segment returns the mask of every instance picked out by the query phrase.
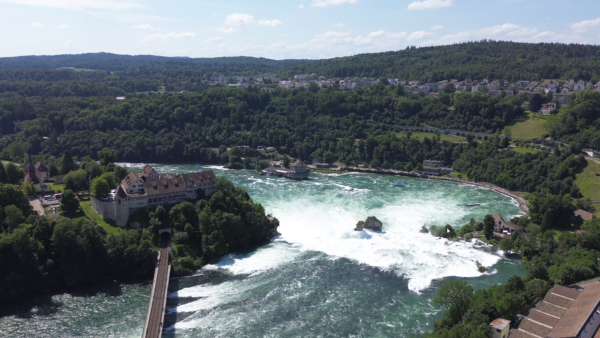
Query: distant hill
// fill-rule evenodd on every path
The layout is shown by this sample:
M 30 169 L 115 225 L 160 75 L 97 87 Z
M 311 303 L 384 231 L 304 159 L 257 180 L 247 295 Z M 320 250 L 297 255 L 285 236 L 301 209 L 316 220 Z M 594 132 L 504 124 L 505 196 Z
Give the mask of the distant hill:
M 123 72 L 118 75 L 120 80 L 134 80 L 152 79 L 169 82 L 196 81 L 211 73 L 248 75 L 269 72 L 276 73 L 285 79 L 297 74 L 315 73 L 332 77 L 388 77 L 409 80 L 435 81 L 466 78 L 479 79 L 486 77 L 496 79 L 519 80 L 566 79 L 600 82 L 600 46 L 550 43 L 533 44 L 484 40 L 445 46 L 414 48 L 393 52 L 374 53 L 320 60 L 275 60 L 263 58 L 245 57 L 193 58 L 143 55 L 134 56 L 104 53 L 46 56 L 28 56 L 0 58 L 0 81 L 105 81 L 106 74 L 59 74 L 54 70 L 60 67 Z M 15 71 L 18 69 L 37 69 L 37 72 Z
M 454 79 L 462 80 L 466 78 L 479 79 L 486 77 L 513 80 L 531 80 L 567 78 L 600 81 L 600 46 L 568 44 L 544 43 L 538 44 L 490 41 L 485 41 L 434 47 L 412 48 L 403 51 L 366 54 L 322 60 L 298 65 L 284 71 L 286 75 L 309 73 L 339 77 L 354 76 L 378 77 L 382 76 L 410 80 L 436 81 Z
M 87 54 L 46 56 L 25 56 L 0 58 L 0 69 L 29 69 L 69 67 L 98 70 L 113 71 L 162 70 L 200 70 L 206 73 L 210 72 L 221 73 L 242 73 L 275 72 L 281 69 L 296 66 L 305 63 L 312 62 L 312 60 L 273 60 L 264 58 L 244 57 L 193 58 L 183 57 L 168 57 L 145 55 L 130 56 L 107 53 L 91 53 Z

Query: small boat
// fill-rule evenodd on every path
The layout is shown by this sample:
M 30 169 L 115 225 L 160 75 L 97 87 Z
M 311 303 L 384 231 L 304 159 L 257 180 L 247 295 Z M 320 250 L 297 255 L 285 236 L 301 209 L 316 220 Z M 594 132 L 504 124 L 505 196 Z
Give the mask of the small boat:
M 198 165 L 194 166 L 197 168 L 204 168 L 202 166 Z
M 478 203 L 471 203 L 473 204 L 468 204 L 467 207 L 470 207 L 479 206 L 482 204 Z
M 394 184 L 395 187 L 407 187 L 403 184 L 397 183 L 399 184 Z

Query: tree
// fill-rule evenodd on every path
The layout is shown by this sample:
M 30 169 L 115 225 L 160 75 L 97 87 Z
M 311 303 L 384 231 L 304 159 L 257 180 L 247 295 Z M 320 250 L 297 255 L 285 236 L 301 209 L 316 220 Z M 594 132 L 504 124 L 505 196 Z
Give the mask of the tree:
M 283 162 L 283 166 L 284 168 L 288 168 L 290 164 L 290 158 L 286 155 L 284 155 Z
M 454 323 L 458 323 L 462 318 L 464 314 L 468 311 L 473 295 L 473 288 L 464 281 L 462 280 L 453 280 L 441 286 L 438 290 L 433 300 L 436 305 L 440 305 L 446 308 L 450 313 L 450 315 Z
M 1 161 L 0 163 L 0 183 L 8 183 L 8 178 L 5 167 L 4 166 Z
M 89 189 L 88 175 L 86 171 L 82 169 L 69 172 L 64 178 L 63 181 L 66 189 L 74 191 L 80 191 Z
M 99 198 L 99 199 L 107 197 L 110 193 L 111 188 L 110 187 L 108 182 L 104 178 L 100 177 L 97 178 L 93 180 L 93 181 L 91 193 L 94 197 Z
M 113 173 L 114 176 L 116 181 L 119 182 L 125 178 L 128 174 L 127 169 L 120 166 L 115 165 Z
M 512 251 L 514 245 L 512 240 L 510 237 L 506 236 L 504 236 L 499 242 L 498 244 L 499 248 L 500 249 L 506 252 L 508 251 Z
M 485 237 L 489 240 L 493 237 L 493 233 L 495 224 L 495 221 L 492 215 L 487 214 L 484 218 L 483 227 Z
M 101 150 L 97 152 L 98 157 L 101 161 L 104 166 L 108 165 L 110 163 L 114 163 L 116 160 L 117 155 L 117 151 L 114 149 L 108 148 L 106 147 Z
M 381 167 L 381 162 L 379 160 L 375 159 L 371 161 L 370 166 L 372 168 L 376 169 Z
M 323 161 L 326 163 L 331 164 L 336 161 L 336 157 L 334 153 L 330 151 L 326 151 L 323 155 Z
M 536 93 L 532 95 L 529 101 L 529 107 L 532 112 L 539 112 L 540 108 L 541 109 L 543 102 L 542 96 L 538 93 Z
M 5 216 L 4 222 L 6 230 L 10 232 L 22 223 L 25 219 L 22 211 L 14 205 L 9 205 L 4 208 L 4 218 Z
M 63 211 L 67 214 L 76 214 L 79 209 L 79 202 L 72 190 L 65 190 L 62 195 L 61 200 L 61 206 Z
M 12 184 L 18 184 L 20 180 L 24 179 L 25 173 L 21 168 L 16 165 L 12 163 L 8 163 L 5 167 L 6 168 L 7 182 L 7 183 Z
M 117 184 L 117 183 L 113 174 L 114 173 L 108 172 L 106 172 L 104 173 L 97 178 L 105 179 L 110 189 L 112 189 L 116 188 Z
M 67 149 L 62 157 L 61 174 L 65 175 L 69 173 L 71 171 L 75 169 L 75 165 L 73 161 L 73 159 L 69 151 Z
M 22 189 L 24 193 L 28 196 L 32 196 L 34 195 L 36 191 L 34 185 L 30 182 L 23 182 L 22 185 Z
M 405 168 L 404 166 L 405 171 L 410 172 L 413 170 L 413 166 L 411 162 L 408 162 L 405 166 Z

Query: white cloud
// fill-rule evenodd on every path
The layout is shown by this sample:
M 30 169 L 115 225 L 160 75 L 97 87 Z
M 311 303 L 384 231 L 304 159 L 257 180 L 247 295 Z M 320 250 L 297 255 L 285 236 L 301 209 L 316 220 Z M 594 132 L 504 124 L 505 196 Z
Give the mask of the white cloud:
M 212 37 L 214 38 L 210 38 L 205 41 L 207 42 L 218 42 L 223 40 L 223 37 Z
M 593 20 L 586 20 L 572 24 L 570 27 L 576 31 L 581 32 L 587 32 L 596 29 L 600 28 L 600 18 Z
M 61 29 L 68 29 L 71 27 L 65 24 L 63 24 L 58 27 Z
M 231 33 L 238 32 L 236 31 L 238 30 L 233 27 L 218 27 L 217 30 L 224 33 Z
M 225 23 L 226 25 L 235 26 L 240 26 L 242 25 L 254 23 L 255 21 L 254 17 L 252 15 L 241 13 L 234 13 L 226 17 Z
M 431 28 L 433 30 L 440 30 L 446 28 L 442 25 L 436 25 Z
M 134 25 L 131 27 L 135 29 L 146 30 L 154 30 L 154 29 L 151 25 L 147 24 L 139 24 L 138 25 Z
M 268 26 L 273 27 L 283 25 L 283 22 L 279 21 L 281 20 L 274 19 L 276 20 L 260 20 L 259 19 L 258 24 L 264 26 Z
M 357 0 L 313 0 L 313 1 L 310 6 L 317 7 L 325 7 L 335 5 L 352 4 L 357 3 Z
M 35 27 L 43 27 L 44 25 L 44 23 L 40 22 L 34 22 L 30 23 L 30 26 Z
M 424 0 L 422 1 L 416 1 L 409 4 L 408 9 L 411 10 L 437 9 L 438 8 L 448 7 L 452 5 L 453 4 L 453 0 Z
M 172 33 L 162 34 L 154 34 L 146 36 L 142 41 L 144 42 L 148 42 L 159 39 L 187 39 L 194 38 L 196 37 L 196 33 L 192 32 L 180 32 L 178 33 L 174 32 L 170 32 Z
M 0 2 L 42 7 L 49 7 L 66 9 L 77 10 L 104 9 L 120 10 L 138 8 L 145 8 L 142 4 L 127 1 L 107 0 L 50 0 L 52 1 L 44 0 L 0 0 Z
M 408 38 L 408 40 L 412 41 L 413 40 L 417 40 L 422 39 L 429 36 L 433 35 L 432 33 L 423 31 L 414 31 Z

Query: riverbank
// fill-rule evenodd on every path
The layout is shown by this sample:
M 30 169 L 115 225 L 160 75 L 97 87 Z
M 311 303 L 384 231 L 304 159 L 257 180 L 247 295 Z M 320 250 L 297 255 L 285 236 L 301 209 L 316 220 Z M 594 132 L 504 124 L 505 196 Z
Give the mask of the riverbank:
M 451 178 L 423 175 L 413 172 L 408 172 L 391 169 L 377 169 L 353 167 L 348 167 L 347 170 L 353 172 L 373 173 L 378 174 L 392 175 L 419 178 L 440 180 L 449 181 L 471 185 L 494 191 L 498 193 L 511 198 L 519 203 L 519 208 L 526 213 L 530 213 L 525 199 L 505 189 L 490 183 L 485 183 L 473 182 Z

